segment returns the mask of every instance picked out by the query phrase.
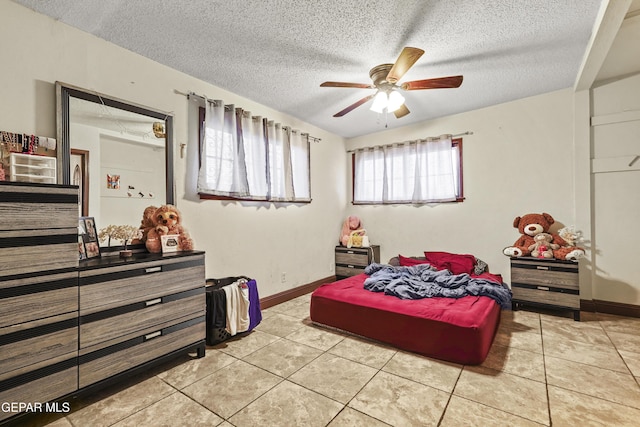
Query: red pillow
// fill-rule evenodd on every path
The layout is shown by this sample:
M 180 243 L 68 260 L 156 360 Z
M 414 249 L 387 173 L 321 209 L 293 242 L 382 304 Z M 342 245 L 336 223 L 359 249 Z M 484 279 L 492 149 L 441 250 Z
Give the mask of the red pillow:
M 476 261 L 475 257 L 473 255 L 461 254 L 454 254 L 446 252 L 424 252 L 426 261 L 438 269 L 448 269 L 453 274 L 459 274 L 466 273 L 471 274 L 474 272 L 474 268 Z
M 424 259 L 418 259 L 406 257 L 399 255 L 398 257 L 400 266 L 412 266 L 420 264 L 424 264 L 428 262 Z

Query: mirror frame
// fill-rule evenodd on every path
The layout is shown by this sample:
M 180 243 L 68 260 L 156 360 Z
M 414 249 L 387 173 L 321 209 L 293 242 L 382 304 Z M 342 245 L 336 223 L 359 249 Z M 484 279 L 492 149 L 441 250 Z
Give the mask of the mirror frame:
M 165 171 L 166 193 L 166 204 L 175 204 L 173 157 L 173 115 L 169 113 L 152 109 L 95 92 L 90 92 L 86 90 L 56 81 L 57 141 L 58 183 L 65 185 L 70 185 L 70 153 L 71 149 L 69 128 L 70 129 L 69 97 L 72 97 L 151 117 L 165 122 Z

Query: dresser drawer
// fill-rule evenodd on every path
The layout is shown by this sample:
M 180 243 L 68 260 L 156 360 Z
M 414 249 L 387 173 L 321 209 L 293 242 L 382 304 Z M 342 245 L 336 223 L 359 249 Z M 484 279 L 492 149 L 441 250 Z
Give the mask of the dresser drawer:
M 335 254 L 335 261 L 336 265 L 349 265 L 365 267 L 369 264 L 369 255 L 367 250 L 358 249 L 348 249 L 342 250 L 336 249 Z
M 72 359 L 66 360 L 46 368 L 4 381 L 0 381 L 0 402 L 14 402 L 31 403 L 36 402 L 43 403 L 52 401 L 77 390 L 78 372 L 75 357 Z M 0 411 L 0 421 L 4 420 L 18 414 L 17 412 L 10 411 Z
M 131 264 L 121 266 L 82 271 L 80 273 L 80 316 L 138 302 L 143 302 L 187 290 L 199 288 L 204 289 L 205 279 L 204 256 L 193 256 L 152 262 Z
M 204 286 L 180 293 L 161 297 L 83 316 L 80 319 L 80 349 L 96 345 L 102 342 L 132 333 L 169 321 L 174 320 L 189 314 L 196 313 L 200 316 L 204 315 L 206 308 L 205 291 Z
M 14 183 L 3 183 L 0 187 L 0 216 L 3 220 L 0 224 L 0 230 L 27 230 L 48 229 L 75 228 L 77 233 L 78 205 L 78 187 L 27 184 L 23 185 Z M 77 258 L 77 247 L 74 252 Z
M 10 377 L 18 375 L 76 356 L 78 348 L 78 319 L 75 317 L 51 323 L 38 325 L 30 328 L 4 334 L 5 330 L 0 330 L 0 380 L 5 380 Z
M 578 291 L 564 289 L 562 288 L 553 288 L 541 286 L 532 286 L 512 284 L 512 299 L 518 301 L 522 301 L 553 306 L 571 308 L 569 309 L 580 310 L 580 299 Z
M 79 384 L 80 388 L 87 386 L 125 371 L 146 362 L 191 345 L 203 340 L 205 335 L 205 317 L 203 316 L 188 321 L 175 324 L 134 338 L 129 340 L 79 357 Z
M 77 225 L 72 228 L 43 230 L 28 230 L 0 231 L 0 271 L 3 276 L 8 276 L 41 272 L 51 270 L 77 268 L 79 263 Z
M 356 267 L 349 267 L 341 266 L 337 265 L 335 269 L 336 270 L 336 274 L 337 276 L 348 277 L 364 273 L 364 267 L 360 268 Z
M 573 263 L 571 264 L 560 264 L 549 262 L 537 262 L 517 261 L 513 260 L 511 264 L 511 279 L 512 283 L 519 283 L 535 285 L 548 286 L 578 290 L 579 286 L 578 265 Z
M 4 280 L 0 281 L 0 329 L 10 325 L 22 323 L 41 318 L 45 318 L 68 312 L 77 312 L 78 308 L 77 288 L 78 276 L 77 270 L 55 274 L 37 275 Z

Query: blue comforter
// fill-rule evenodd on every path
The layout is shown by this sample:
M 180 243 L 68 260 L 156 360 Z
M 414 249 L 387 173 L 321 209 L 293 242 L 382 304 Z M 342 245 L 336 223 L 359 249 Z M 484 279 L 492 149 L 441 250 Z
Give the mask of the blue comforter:
M 512 295 L 511 291 L 506 285 L 497 283 L 483 278 L 471 277 L 468 273 L 455 275 L 447 270 L 436 271 L 430 264 L 422 264 L 405 267 L 396 267 L 388 265 L 374 263 L 365 268 L 365 273 L 370 276 L 364 281 L 364 288 L 369 291 L 380 292 L 403 299 L 417 299 L 435 297 L 461 298 L 465 296 L 486 296 L 493 299 L 504 309 L 510 308 Z

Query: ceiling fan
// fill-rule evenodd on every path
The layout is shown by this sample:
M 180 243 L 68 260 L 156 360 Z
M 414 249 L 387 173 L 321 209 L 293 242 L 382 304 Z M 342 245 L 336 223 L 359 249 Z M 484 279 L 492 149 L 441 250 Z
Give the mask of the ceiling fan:
M 330 81 L 322 83 L 320 87 L 335 87 L 350 88 L 377 89 L 376 92 L 361 99 L 337 113 L 332 117 L 341 117 L 374 98 L 371 110 L 382 113 L 386 108 L 387 112 L 393 112 L 396 117 L 400 118 L 410 113 L 404 102 L 404 98 L 398 90 L 417 90 L 447 88 L 458 88 L 462 83 L 463 79 L 462 75 L 428 79 L 411 81 L 400 84 L 397 83 L 423 54 L 424 50 L 412 47 L 405 47 L 394 64 L 383 64 L 375 66 L 370 70 L 369 74 L 373 82 L 372 84 L 360 83 L 334 82 Z

